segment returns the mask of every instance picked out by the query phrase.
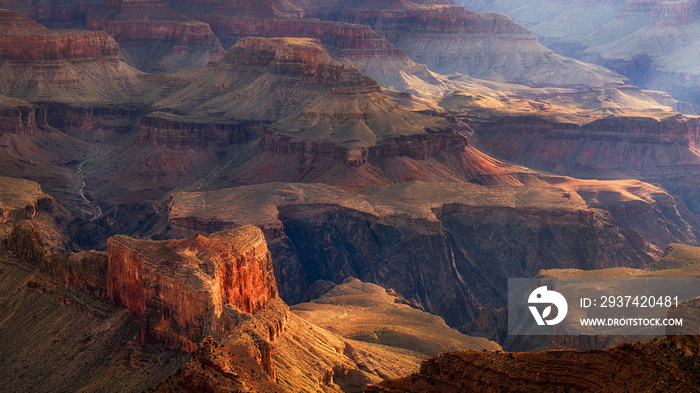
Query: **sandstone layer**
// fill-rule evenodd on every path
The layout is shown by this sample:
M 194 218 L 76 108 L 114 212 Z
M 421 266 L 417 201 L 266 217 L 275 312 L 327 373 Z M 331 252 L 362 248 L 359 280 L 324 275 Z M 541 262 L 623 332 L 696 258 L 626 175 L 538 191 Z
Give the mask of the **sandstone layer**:
M 82 389 L 116 392 L 127 390 L 142 391 L 150 388 L 185 364 L 190 355 L 177 351 L 138 345 L 139 327 L 130 312 L 107 303 L 76 289 L 68 289 L 54 281 L 53 277 L 36 271 L 36 265 L 25 263 L 9 255 L 4 251 L 0 251 L 0 307 L 3 317 L 0 321 L 0 353 L 2 357 L 0 365 L 6 372 L 0 373 L 0 385 L 1 389 L 20 392 L 68 390 L 75 391 Z
M 0 177 L 0 191 L 0 224 L 4 224 L 8 222 L 33 218 L 40 211 L 45 211 L 52 214 L 54 210 L 54 203 L 53 198 L 43 192 L 40 185 L 38 183 L 22 179 L 6 177 Z
M 269 253 L 262 232 L 252 227 L 245 227 L 207 237 L 197 236 L 190 239 L 157 242 L 139 241 L 123 236 L 112 237 L 108 243 L 107 295 L 111 301 L 133 312 L 142 325 L 142 343 L 161 343 L 165 346 L 193 351 L 205 336 L 223 337 L 229 333 L 233 322 L 227 319 L 234 310 L 250 313 L 265 307 L 269 300 L 276 297 L 277 292 Z
M 45 101 L 54 101 L 76 103 L 102 103 L 127 102 L 133 99 L 133 95 L 141 93 L 143 88 L 139 73 L 124 63 L 119 53 L 119 47 L 113 39 L 103 32 L 91 32 L 72 30 L 51 30 L 31 20 L 11 11 L 0 10 L 0 49 L 4 53 L 0 68 L 0 72 L 3 76 L 0 85 L 0 93 L 30 102 Z
M 553 121 L 537 116 L 505 117 L 491 124 L 485 124 L 478 127 L 472 122 L 480 138 L 494 153 L 515 163 L 542 170 L 578 177 L 606 179 L 636 178 L 661 185 L 682 199 L 691 210 L 697 211 L 697 185 L 694 179 L 699 169 L 700 158 L 695 147 L 698 140 L 698 118 L 677 115 L 659 119 L 644 117 L 628 117 L 622 116 L 599 119 L 582 125 Z
M 412 182 L 369 189 L 358 195 L 324 185 L 286 184 L 247 186 L 217 191 L 175 194 L 170 206 L 169 221 L 174 230 L 209 232 L 244 224 L 253 224 L 264 229 L 273 253 L 277 277 L 283 298 L 292 303 L 300 302 L 305 291 L 318 279 L 341 282 L 349 276 L 394 289 L 405 298 L 444 318 L 450 326 L 461 326 L 470 332 L 483 310 L 502 308 L 507 276 L 533 276 L 548 266 L 578 266 L 589 269 L 605 266 L 636 266 L 657 260 L 662 250 L 646 242 L 639 232 L 650 233 L 640 222 L 622 221 L 622 229 L 615 220 L 622 215 L 613 206 L 627 201 L 661 222 L 675 216 L 658 209 L 652 195 L 659 190 L 650 185 L 575 180 L 556 177 L 532 182 L 532 186 L 481 186 L 473 184 Z
M 218 59 L 224 52 L 219 41 L 206 23 L 198 22 L 188 18 L 172 9 L 164 2 L 159 0 L 141 1 L 117 0 L 105 2 L 102 7 L 89 15 L 85 27 L 89 30 L 100 30 L 106 32 L 120 44 L 121 53 L 129 64 L 142 71 L 161 73 L 172 73 L 181 68 L 201 68 L 210 61 Z
M 46 118 L 47 116 L 45 108 L 41 108 L 23 101 L 4 96 L 0 96 L 0 132 L 5 133 L 11 133 L 23 135 L 32 135 L 38 129 L 44 129 L 49 127 Z

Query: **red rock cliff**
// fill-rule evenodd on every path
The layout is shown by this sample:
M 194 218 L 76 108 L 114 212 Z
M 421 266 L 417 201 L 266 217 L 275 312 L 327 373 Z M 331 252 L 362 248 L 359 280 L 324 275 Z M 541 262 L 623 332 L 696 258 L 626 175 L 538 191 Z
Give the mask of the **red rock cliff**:
M 680 26 L 692 23 L 695 19 L 698 8 L 698 2 L 695 0 L 690 0 L 686 1 L 672 1 L 660 2 L 654 5 L 649 23 L 650 25 L 659 27 L 668 26 Z
M 11 133 L 28 135 L 32 135 L 39 128 L 43 129 L 48 127 L 47 118 L 47 112 L 45 108 L 40 108 L 22 101 L 0 96 L 0 134 L 5 133 Z
M 246 226 L 212 235 L 208 238 L 198 235 L 189 239 L 165 241 L 142 241 L 123 236 L 115 236 L 108 241 L 107 294 L 110 300 L 132 311 L 141 323 L 141 340 L 145 343 L 159 343 L 166 346 L 191 351 L 197 348 L 198 343 L 206 336 L 223 337 L 234 327 L 236 310 L 250 313 L 265 307 L 270 299 L 277 297 L 277 287 L 272 271 L 272 263 L 263 234 L 258 228 Z
M 194 21 L 174 11 L 165 2 L 158 0 L 133 1 L 123 0 L 106 1 L 103 9 L 93 15 L 89 15 L 86 25 L 86 29 L 93 30 L 101 30 L 106 32 L 118 41 L 124 39 L 138 39 L 173 40 L 180 45 L 198 44 L 203 45 L 218 45 L 218 41 L 207 24 Z
M 209 144 L 214 144 L 218 146 L 226 146 L 245 142 L 255 135 L 262 133 L 264 125 L 253 122 L 237 122 L 225 123 L 188 121 L 165 115 L 152 114 L 142 117 L 136 137 L 138 143 L 177 148 L 200 148 L 205 147 Z
M 62 60 L 79 61 L 87 58 L 110 57 L 119 58 L 119 48 L 115 41 L 103 32 L 91 32 L 67 30 L 56 31 L 48 29 L 16 13 L 0 9 L 0 51 L 3 55 L 3 59 L 24 62 L 37 62 L 55 60 Z

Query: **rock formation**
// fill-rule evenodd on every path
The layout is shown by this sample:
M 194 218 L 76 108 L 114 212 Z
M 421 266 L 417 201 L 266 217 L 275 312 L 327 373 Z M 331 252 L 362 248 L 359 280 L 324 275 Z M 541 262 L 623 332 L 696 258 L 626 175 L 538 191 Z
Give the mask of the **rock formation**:
M 238 312 L 252 313 L 267 306 L 269 300 L 278 296 L 269 253 L 262 233 L 253 227 L 245 227 L 207 237 L 197 236 L 190 239 L 157 242 L 136 240 L 123 236 L 112 237 L 108 243 L 107 295 L 111 301 L 133 312 L 142 325 L 142 343 L 161 343 L 168 347 L 193 351 L 205 336 L 225 337 L 236 322 L 229 319 Z
M 29 19 L 10 11 L 0 9 L 0 49 L 4 54 L 2 60 L 2 76 L 0 83 L 0 93 L 30 102 L 45 101 L 53 101 L 74 103 L 115 102 L 128 102 L 142 88 L 138 73 L 125 64 L 119 53 L 119 47 L 113 39 L 103 32 L 92 32 L 69 30 L 50 30 Z
M 18 391 L 46 391 L 67 390 L 76 391 L 87 387 L 107 392 L 129 391 L 143 391 L 151 388 L 186 363 L 190 355 L 179 351 L 142 346 L 138 344 L 139 328 L 131 313 L 74 288 L 67 288 L 53 277 L 37 270 L 37 266 L 9 256 L 5 251 L 0 250 L 0 311 L 4 317 L 0 322 L 0 367 L 7 371 L 0 374 L 0 384 L 3 388 Z
M 25 135 L 31 135 L 39 128 L 43 129 L 48 127 L 45 108 L 41 108 L 23 101 L 4 96 L 0 96 L 0 133 L 11 133 Z
M 232 122 L 228 123 L 210 122 L 184 119 L 161 112 L 155 112 L 141 118 L 136 141 L 143 144 L 151 144 L 157 146 L 164 146 L 178 149 L 193 148 L 202 148 L 211 143 L 221 147 L 225 147 L 234 144 L 240 144 L 252 140 L 253 136 L 262 134 L 265 127 L 251 122 Z
M 623 83 L 625 79 L 608 70 L 559 56 L 539 44 L 533 34 L 504 15 L 472 13 L 463 7 L 451 5 L 420 6 L 410 2 L 389 2 L 367 7 L 363 3 L 308 5 L 305 16 L 368 25 L 397 47 L 404 50 L 416 62 L 426 64 L 430 69 L 443 74 L 459 73 L 485 79 L 515 82 L 531 85 L 561 86 L 568 85 L 599 86 L 612 83 Z
M 698 76 L 697 39 L 700 29 L 698 22 L 698 3 L 694 0 L 673 1 L 657 0 L 615 0 L 595 1 L 588 4 L 567 1 L 529 2 L 492 2 L 485 6 L 481 0 L 462 0 L 462 4 L 479 11 L 503 12 L 532 29 L 545 44 L 559 53 L 611 68 L 631 79 L 633 83 L 643 88 L 668 91 L 678 100 L 690 102 L 695 108 L 685 113 L 696 113 L 698 104 L 696 92 L 700 83 Z
M 441 318 L 411 307 L 410 302 L 400 297 L 392 290 L 387 290 L 374 284 L 364 283 L 354 278 L 349 278 L 344 282 L 334 287 L 317 299 L 290 307 L 293 313 L 316 325 L 337 333 L 349 339 L 400 348 L 430 356 L 449 350 L 461 350 L 472 347 L 490 350 L 501 349 L 484 338 L 476 338 L 463 335 L 448 327 Z
M 39 212 L 43 211 L 50 214 L 54 212 L 54 201 L 52 197 L 44 193 L 38 183 L 22 179 L 6 177 L 0 177 L 0 183 L 2 186 L 0 189 L 0 224 L 3 224 L 14 221 L 25 220 L 34 218 Z
M 637 266 L 657 259 L 662 251 L 645 241 L 634 228 L 644 229 L 637 223 L 624 223 L 631 227 L 619 228 L 605 208 L 605 200 L 595 200 L 593 190 L 615 193 L 620 196 L 635 192 L 644 197 L 646 186 L 630 184 L 625 188 L 610 182 L 577 182 L 572 179 L 552 178 L 549 183 L 532 181 L 541 186 L 501 186 L 493 188 L 462 183 L 434 183 L 412 182 L 369 189 L 358 196 L 326 185 L 284 184 L 249 186 L 210 192 L 176 194 L 170 204 L 169 223 L 176 230 L 209 232 L 244 224 L 253 224 L 264 229 L 270 245 L 282 296 L 292 303 L 300 301 L 308 287 L 318 279 L 341 282 L 349 276 L 394 289 L 405 298 L 444 318 L 450 326 L 473 325 L 486 305 L 501 308 L 508 276 L 528 277 L 549 266 L 578 266 L 589 269 L 605 266 Z M 663 222 L 666 218 L 655 206 L 655 201 L 636 198 L 641 210 Z
M 165 73 L 172 73 L 181 68 L 201 68 L 210 61 L 218 59 L 224 52 L 218 40 L 206 23 L 194 21 L 171 9 L 165 2 L 158 0 L 143 1 L 125 0 L 113 0 L 107 2 L 95 12 L 88 16 L 85 29 L 105 31 L 120 44 L 121 53 L 129 64 L 143 71 Z
M 577 177 L 589 177 L 603 179 L 636 178 L 661 185 L 680 197 L 691 210 L 698 211 L 697 186 L 693 180 L 700 169 L 700 162 L 695 147 L 698 142 L 698 122 L 696 118 L 677 115 L 658 119 L 643 117 L 613 117 L 596 120 L 583 125 L 556 122 L 535 116 L 506 117 L 492 124 L 476 130 L 486 145 L 496 153 L 513 162 L 537 169 L 546 170 Z
M 697 391 L 698 377 L 693 371 L 697 365 L 700 347 L 697 338 L 692 336 L 674 336 L 661 340 L 647 343 L 625 344 L 604 350 L 590 351 L 561 351 L 512 353 L 495 351 L 481 352 L 474 351 L 445 353 L 432 358 L 421 365 L 420 372 L 407 377 L 368 387 L 366 391 L 371 393 L 390 392 L 458 392 L 466 391 L 485 392 L 519 389 L 552 392 L 564 390 L 586 390 L 609 391 L 629 390 L 640 391 L 648 390 Z

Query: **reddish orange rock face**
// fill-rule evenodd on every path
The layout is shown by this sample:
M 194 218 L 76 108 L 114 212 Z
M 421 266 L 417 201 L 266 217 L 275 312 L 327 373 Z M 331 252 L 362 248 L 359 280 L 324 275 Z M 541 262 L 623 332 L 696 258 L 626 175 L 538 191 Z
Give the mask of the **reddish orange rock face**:
M 212 235 L 208 238 L 198 235 L 189 239 L 162 241 L 142 241 L 123 236 L 115 236 L 108 241 L 108 253 L 107 294 L 110 300 L 132 311 L 141 322 L 141 339 L 143 343 L 159 343 L 169 347 L 192 351 L 205 336 L 223 337 L 236 325 L 241 312 L 251 313 L 266 306 L 269 299 L 277 297 L 277 287 L 272 271 L 272 262 L 262 232 L 255 227 L 247 226 Z
M 104 33 L 100 32 L 88 32 L 67 30 L 59 31 L 50 30 L 31 20 L 16 13 L 5 10 L 0 10 L 0 50 L 6 59 L 17 61 L 77 60 L 85 58 L 94 58 L 106 56 L 119 57 L 119 48 L 114 40 Z

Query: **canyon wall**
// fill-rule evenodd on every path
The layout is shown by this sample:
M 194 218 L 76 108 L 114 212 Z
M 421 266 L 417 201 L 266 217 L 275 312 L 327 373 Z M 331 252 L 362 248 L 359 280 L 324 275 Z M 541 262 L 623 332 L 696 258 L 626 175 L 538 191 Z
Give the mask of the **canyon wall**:
M 695 118 L 678 115 L 660 119 L 633 117 L 613 117 L 600 119 L 581 126 L 569 123 L 561 123 L 541 118 L 528 116 L 503 118 L 488 124 L 471 124 L 485 145 L 496 154 L 514 163 L 537 169 L 576 177 L 606 179 L 636 178 L 645 181 L 659 184 L 673 194 L 679 196 L 691 211 L 697 212 L 700 204 L 697 197 L 698 186 L 694 179 L 700 171 L 700 158 L 696 152 L 700 134 L 700 121 Z
M 18 100 L 15 100 L 8 97 L 0 96 L 0 133 L 11 133 L 23 135 L 33 135 L 37 129 L 44 129 L 48 128 L 46 109 Z
M 264 123 L 252 122 L 236 122 L 226 123 L 190 121 L 156 113 L 152 113 L 141 118 L 137 134 L 135 139 L 137 143 L 150 144 L 157 146 L 165 146 L 178 149 L 191 148 L 200 148 L 205 147 L 209 144 L 214 144 L 221 147 L 247 142 L 255 136 L 262 134 L 265 127 Z
M 646 391 L 660 388 L 681 391 L 696 391 L 698 379 L 694 369 L 699 347 L 697 338 L 689 336 L 673 336 L 658 341 L 643 343 L 628 343 L 602 350 L 592 351 L 547 351 L 512 353 L 496 351 L 479 352 L 471 351 L 444 353 L 423 362 L 419 372 L 403 378 L 368 387 L 366 393 L 413 392 L 442 392 L 524 390 L 536 389 L 540 391 L 579 390 L 616 391 L 623 390 Z
M 170 8 L 168 4 L 160 0 L 138 1 L 117 0 L 119 1 L 108 1 L 94 12 L 88 15 L 85 28 L 89 30 L 101 30 L 113 37 L 120 45 L 122 54 L 129 64 L 142 71 L 161 73 L 172 73 L 181 68 L 201 68 L 211 61 L 216 60 L 225 52 L 218 39 L 207 24 L 190 19 Z
M 262 232 L 254 227 L 243 227 L 213 235 L 208 238 L 197 236 L 190 239 L 166 241 L 141 241 L 122 236 L 112 237 L 108 243 L 107 295 L 111 301 L 133 312 L 142 327 L 141 340 L 145 343 L 159 343 L 167 347 L 193 351 L 205 336 L 224 337 L 235 325 L 237 312 L 254 312 L 265 307 L 269 300 L 278 296 L 270 256 Z

